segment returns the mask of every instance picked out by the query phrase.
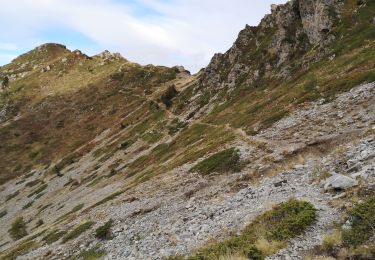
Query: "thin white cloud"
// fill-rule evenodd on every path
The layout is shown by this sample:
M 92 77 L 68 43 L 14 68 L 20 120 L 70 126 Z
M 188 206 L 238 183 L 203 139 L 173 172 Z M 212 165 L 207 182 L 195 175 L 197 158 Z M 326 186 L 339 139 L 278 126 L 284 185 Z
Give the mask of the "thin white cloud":
M 270 4 L 276 2 L 286 2 L 286 0 L 264 0 L 260 1 L 242 0 L 203 0 L 138 0 L 134 5 L 134 1 L 106 0 L 0 0 L 0 23 L 4 25 L 0 42 L 5 38 L 15 42 L 15 47 L 19 42 L 23 46 L 36 43 L 35 39 L 48 38 L 48 35 L 43 35 L 43 31 L 63 28 L 81 33 L 96 43 L 100 48 L 115 51 L 119 51 L 128 59 L 145 64 L 151 63 L 170 66 L 181 64 L 195 71 L 207 65 L 211 56 L 216 52 L 222 52 L 229 48 L 239 31 L 246 23 L 254 25 L 269 11 Z M 145 8 L 145 13 L 141 15 L 133 7 L 140 9 Z M 155 13 L 149 12 L 154 9 Z

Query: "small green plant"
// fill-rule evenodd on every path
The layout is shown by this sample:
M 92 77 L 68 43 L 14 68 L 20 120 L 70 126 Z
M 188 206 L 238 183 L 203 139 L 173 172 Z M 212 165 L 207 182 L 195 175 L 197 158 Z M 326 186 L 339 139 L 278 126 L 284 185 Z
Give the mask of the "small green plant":
M 44 241 L 48 244 L 51 244 L 57 241 L 67 233 L 65 231 L 61 231 L 57 229 L 56 229 L 54 230 L 53 230 L 44 237 L 43 240 Z
M 121 190 L 119 191 L 118 191 L 108 196 L 96 203 L 92 206 L 91 207 L 93 208 L 105 203 L 114 199 L 125 192 L 127 190 Z
M 22 207 L 22 209 L 26 209 L 32 206 L 34 202 L 35 201 L 31 201 L 29 202 Z
M 28 187 L 32 187 L 40 183 L 42 181 L 38 179 L 31 181 L 26 183 L 25 186 Z
M 9 78 L 6 76 L 4 77 L 0 80 L 1 84 L 0 85 L 2 85 L 4 87 L 8 87 L 9 85 Z
M 32 192 L 27 196 L 29 198 L 40 193 L 45 190 L 48 186 L 46 183 L 43 183 L 43 184 Z
M 14 198 L 19 195 L 19 191 L 17 191 L 13 193 L 8 195 L 7 197 L 6 195 L 6 202 L 12 199 L 13 198 Z
M 375 196 L 367 199 L 361 203 L 356 204 L 349 212 L 349 217 L 352 223 L 351 228 L 343 231 L 343 241 L 345 245 L 352 246 L 358 246 L 362 244 L 368 240 L 375 235 Z
M 34 228 L 36 228 L 42 226 L 44 223 L 45 222 L 41 219 L 39 219 L 36 224 Z
M 168 108 L 172 106 L 172 99 L 177 96 L 178 93 L 174 85 L 170 86 L 169 86 L 167 90 L 165 92 L 160 98 L 161 100 L 165 105 Z
M 98 239 L 107 240 L 111 239 L 112 235 L 111 233 L 111 229 L 113 222 L 112 220 L 108 220 L 104 225 L 97 228 L 95 232 L 95 235 Z
M 0 212 L 0 218 L 5 217 L 3 216 L 7 215 L 7 210 L 3 210 L 1 211 Z
M 100 246 L 97 245 L 92 248 L 91 249 L 82 251 L 78 256 L 78 259 L 89 260 L 93 260 L 98 259 L 102 257 L 106 254 L 104 250 L 100 249 Z
M 78 157 L 77 159 L 78 155 L 75 153 L 71 153 L 73 154 L 70 154 L 64 158 L 58 163 L 54 166 L 54 169 L 55 173 L 59 175 L 61 171 L 62 170 L 69 165 L 70 165 L 77 161 Z
M 22 238 L 28 234 L 26 228 L 26 224 L 24 221 L 23 217 L 18 217 L 18 218 L 14 220 L 8 232 L 9 232 L 9 234 L 13 240 L 18 240 Z
M 65 220 L 72 214 L 80 210 L 84 207 L 84 204 L 80 204 L 76 206 L 72 209 L 72 210 L 61 216 L 56 220 L 56 222 L 60 222 Z
M 190 172 L 197 172 L 203 175 L 207 175 L 214 172 L 218 172 L 220 173 L 228 171 L 233 171 L 235 172 L 240 170 L 240 156 L 237 150 L 232 148 L 219 152 L 213 155 L 199 163 L 190 170 Z
M 292 200 L 288 202 L 283 204 L 264 214 L 261 221 L 264 221 L 263 224 L 266 224 L 267 233 L 266 238 L 272 239 L 280 241 L 289 239 L 293 237 L 302 233 L 304 229 L 315 221 L 316 217 L 316 210 L 313 205 L 307 202 L 303 202 L 295 200 Z
M 32 249 L 36 247 L 37 243 L 35 241 L 31 240 L 28 240 L 16 246 L 15 248 L 8 252 L 7 253 L 2 259 L 7 260 L 12 260 L 17 258 L 17 257 L 25 254 L 32 250 Z
M 263 260 L 264 258 L 263 253 L 262 255 L 262 251 L 259 250 L 256 246 L 252 246 L 248 251 L 247 255 L 248 259 L 255 260 Z
M 72 239 L 74 239 L 78 237 L 83 233 L 92 227 L 95 223 L 92 221 L 88 221 L 78 226 L 70 232 L 64 236 L 62 242 L 64 243 Z

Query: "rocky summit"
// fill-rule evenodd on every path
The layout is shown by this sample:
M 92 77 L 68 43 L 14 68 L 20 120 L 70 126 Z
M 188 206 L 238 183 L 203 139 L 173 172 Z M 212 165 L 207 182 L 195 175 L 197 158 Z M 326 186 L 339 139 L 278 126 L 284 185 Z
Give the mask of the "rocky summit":
M 0 259 L 199 259 L 203 260 L 286 259 L 375 259 L 375 0 L 291 0 L 285 4 L 274 5 L 258 26 L 245 26 L 231 48 L 225 54 L 215 54 L 208 66 L 192 76 L 184 67 L 143 66 L 126 59 L 119 54 L 106 51 L 90 57 L 78 50 L 71 51 L 61 44 L 46 43 L 20 56 L 0 69 Z

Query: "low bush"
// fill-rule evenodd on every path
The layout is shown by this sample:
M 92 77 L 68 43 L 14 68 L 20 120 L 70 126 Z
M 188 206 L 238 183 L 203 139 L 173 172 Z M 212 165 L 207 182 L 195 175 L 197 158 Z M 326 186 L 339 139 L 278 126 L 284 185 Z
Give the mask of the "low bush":
M 40 193 L 45 190 L 48 186 L 46 183 L 43 183 L 43 184 L 32 192 L 27 196 L 29 198 Z
M 108 220 L 104 225 L 97 228 L 95 232 L 95 235 L 98 239 L 107 240 L 111 239 L 112 235 L 111 233 L 111 229 L 113 222 L 112 220 Z
M 3 210 L 1 211 L 0 212 L 0 218 L 5 217 L 3 216 L 7 215 L 7 210 Z
M 22 209 L 26 209 L 32 206 L 34 202 L 35 201 L 31 201 L 29 202 L 22 207 Z
M 178 93 L 174 85 L 170 86 L 168 88 L 163 94 L 160 99 L 165 105 L 168 108 L 172 106 L 172 99 L 177 96 Z
M 323 239 L 321 246 L 316 248 L 315 253 L 319 255 L 322 254 L 328 255 L 334 257 L 333 259 L 375 259 L 375 246 L 372 242 L 372 238 L 375 234 L 375 214 L 374 216 L 375 208 L 375 197 L 371 197 L 359 203 L 355 204 L 352 208 L 347 211 L 348 219 L 351 224 L 350 228 L 346 229 L 340 229 L 336 230 L 331 234 L 326 235 Z
M 65 231 L 61 231 L 57 229 L 56 229 L 52 231 L 45 236 L 42 240 L 46 242 L 47 244 L 51 244 L 57 241 L 67 233 Z
M 39 219 L 36 224 L 34 228 L 36 228 L 42 226 L 44 223 L 45 222 L 41 219 Z
M 18 240 L 24 237 L 28 234 L 26 228 L 26 224 L 24 221 L 23 217 L 18 217 L 18 218 L 14 220 L 8 232 L 9 232 L 9 234 L 13 240 Z
M 13 193 L 6 196 L 6 202 L 12 199 L 13 198 L 14 198 L 19 195 L 19 191 L 17 191 Z
M 32 187 L 40 183 L 42 181 L 38 179 L 35 180 L 31 181 L 30 181 L 25 184 L 26 187 Z
M 96 246 L 92 248 L 91 249 L 82 251 L 78 256 L 78 259 L 89 260 L 93 260 L 98 259 L 102 257 L 106 254 L 104 250 L 100 249 L 100 247 L 98 246 Z
M 263 260 L 264 258 L 262 251 L 261 251 L 255 246 L 251 246 L 248 251 L 247 255 L 248 259 L 255 260 Z
M 127 190 L 121 190 L 116 192 L 115 192 L 112 194 L 108 196 L 91 206 L 90 208 L 93 208 L 103 204 L 114 199 L 125 192 Z
M 214 172 L 218 172 L 220 173 L 224 172 L 231 171 L 235 172 L 240 170 L 240 156 L 237 150 L 233 148 L 228 149 L 217 153 L 200 162 L 189 171 L 192 172 L 197 172 L 203 175 L 207 175 Z
M 84 204 L 80 204 L 76 206 L 72 209 L 72 210 L 61 216 L 56 220 L 56 222 L 60 222 L 65 220 L 72 214 L 80 210 L 84 207 Z
M 308 202 L 300 201 L 294 199 L 276 206 L 272 210 L 268 211 L 254 219 L 240 234 L 232 237 L 224 241 L 210 244 L 197 251 L 196 255 L 186 259 L 199 259 L 203 260 L 220 259 L 221 256 L 234 255 L 246 256 L 250 259 L 263 259 L 267 256 L 275 253 L 285 245 L 286 241 L 304 232 L 307 227 L 315 222 L 316 218 L 316 210 L 313 205 Z
M 74 239 L 78 237 L 83 233 L 92 227 L 95 223 L 92 221 L 88 221 L 78 226 L 70 232 L 64 236 L 62 242 L 64 243 L 72 239 Z
M 34 248 L 38 245 L 37 244 L 36 242 L 32 240 L 28 240 L 18 245 L 6 254 L 2 259 L 5 260 L 11 260 L 15 259 L 19 256 L 23 255 L 29 252 Z
M 375 196 L 367 199 L 361 203 L 356 204 L 349 212 L 349 218 L 351 221 L 351 228 L 343 231 L 343 241 L 345 245 L 349 246 L 353 246 L 355 247 L 361 245 L 375 235 Z

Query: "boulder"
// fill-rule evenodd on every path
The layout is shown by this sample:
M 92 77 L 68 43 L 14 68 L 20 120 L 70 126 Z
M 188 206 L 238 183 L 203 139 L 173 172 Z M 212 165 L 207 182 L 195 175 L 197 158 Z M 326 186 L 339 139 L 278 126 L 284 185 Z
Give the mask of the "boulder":
M 358 185 L 358 181 L 347 176 L 341 174 L 337 174 L 335 173 L 325 181 L 324 188 L 326 190 L 344 190 L 349 188 L 354 187 Z

